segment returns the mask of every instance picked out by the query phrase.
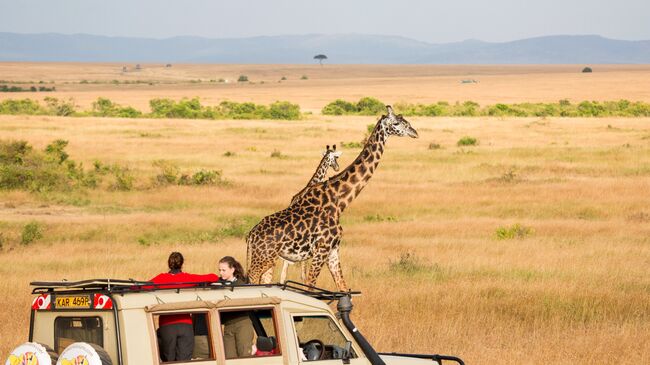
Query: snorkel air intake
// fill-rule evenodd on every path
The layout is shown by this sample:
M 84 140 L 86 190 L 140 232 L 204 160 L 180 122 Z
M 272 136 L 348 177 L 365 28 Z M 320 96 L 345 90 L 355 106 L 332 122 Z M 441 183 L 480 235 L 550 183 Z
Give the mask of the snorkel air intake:
M 337 309 L 339 314 L 344 325 L 350 332 L 359 345 L 366 356 L 372 365 L 385 365 L 384 362 L 373 348 L 359 331 L 350 319 L 350 313 L 353 307 L 351 300 L 351 295 L 346 295 L 338 299 Z

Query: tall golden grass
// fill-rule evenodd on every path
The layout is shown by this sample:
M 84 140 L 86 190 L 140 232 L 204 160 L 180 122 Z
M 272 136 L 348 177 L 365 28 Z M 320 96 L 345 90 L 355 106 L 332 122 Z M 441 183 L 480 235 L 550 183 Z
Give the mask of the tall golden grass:
M 469 364 L 611 363 L 650 364 L 650 119 L 607 119 L 411 118 L 411 122 L 421 135 L 419 140 L 391 138 L 379 168 L 371 182 L 343 217 L 344 239 L 341 249 L 344 273 L 351 287 L 364 293 L 355 300 L 354 320 L 379 351 L 457 354 Z M 147 279 L 164 270 L 167 255 L 174 249 L 184 252 L 187 272 L 216 272 L 218 258 L 226 254 L 245 259 L 245 242 L 235 234 L 263 216 L 285 207 L 293 196 L 309 179 L 326 144 L 360 141 L 372 117 L 312 117 L 298 122 L 242 121 L 146 120 L 0 116 L 1 139 L 25 139 L 39 149 L 55 138 L 68 139 L 71 158 L 91 167 L 93 160 L 126 164 L 137 172 L 136 190 L 125 192 L 98 190 L 70 193 L 32 194 L 19 191 L 0 191 L 0 231 L 5 239 L 0 255 L 0 355 L 27 339 L 31 281 L 104 277 Z M 220 169 L 231 184 L 224 187 L 151 187 L 150 179 L 157 173 L 151 162 L 161 159 L 173 161 L 184 169 Z M 44 228 L 43 238 L 25 246 L 18 244 L 25 223 L 37 220 Z M 498 240 L 495 231 L 517 225 L 531 229 L 524 237 Z M 456 147 L 456 142 L 465 135 L 479 139 L 476 147 Z M 352 161 L 360 149 L 343 149 L 342 166 Z M 318 281 L 321 286 L 335 288 L 326 268 Z M 299 268 L 292 267 L 290 277 L 299 279 Z M 271 158 L 277 149 L 285 158 Z

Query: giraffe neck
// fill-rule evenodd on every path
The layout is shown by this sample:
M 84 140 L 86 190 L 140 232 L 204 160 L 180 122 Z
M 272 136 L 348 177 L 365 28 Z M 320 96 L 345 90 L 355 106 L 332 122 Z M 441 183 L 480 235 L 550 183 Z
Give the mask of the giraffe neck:
M 362 190 L 368 183 L 375 171 L 383 154 L 386 140 L 388 136 L 380 120 L 369 137 L 364 147 L 353 163 L 340 173 L 328 180 L 329 189 L 333 189 L 337 198 L 337 203 L 340 213 L 359 195 Z
M 320 183 L 324 181 L 329 167 L 328 154 L 326 154 L 322 159 L 318 166 L 318 167 L 306 186 L 302 190 L 292 197 L 290 205 L 291 205 L 304 195 L 307 190 L 312 186 L 316 184 Z
M 313 185 L 324 181 L 330 164 L 329 161 L 329 153 L 326 154 L 322 159 L 315 172 L 312 176 L 307 185 L 308 187 Z

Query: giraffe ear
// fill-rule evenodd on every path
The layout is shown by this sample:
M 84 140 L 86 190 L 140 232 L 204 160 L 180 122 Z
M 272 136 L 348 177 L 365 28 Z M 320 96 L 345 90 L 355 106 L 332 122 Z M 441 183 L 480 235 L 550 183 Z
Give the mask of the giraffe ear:
M 394 116 L 394 112 L 392 107 L 390 105 L 386 105 L 387 113 L 388 111 L 388 116 Z
M 336 144 L 333 145 L 333 150 L 336 151 Z
M 326 150 L 330 150 L 330 146 L 328 145 L 326 145 Z

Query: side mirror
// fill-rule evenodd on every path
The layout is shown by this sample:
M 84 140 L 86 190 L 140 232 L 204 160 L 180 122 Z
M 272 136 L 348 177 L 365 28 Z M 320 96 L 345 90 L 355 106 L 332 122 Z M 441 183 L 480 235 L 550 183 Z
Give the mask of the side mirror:
M 351 341 L 346 341 L 344 349 L 344 355 L 343 353 L 342 363 L 345 364 L 350 364 L 351 352 L 351 345 L 352 345 Z

